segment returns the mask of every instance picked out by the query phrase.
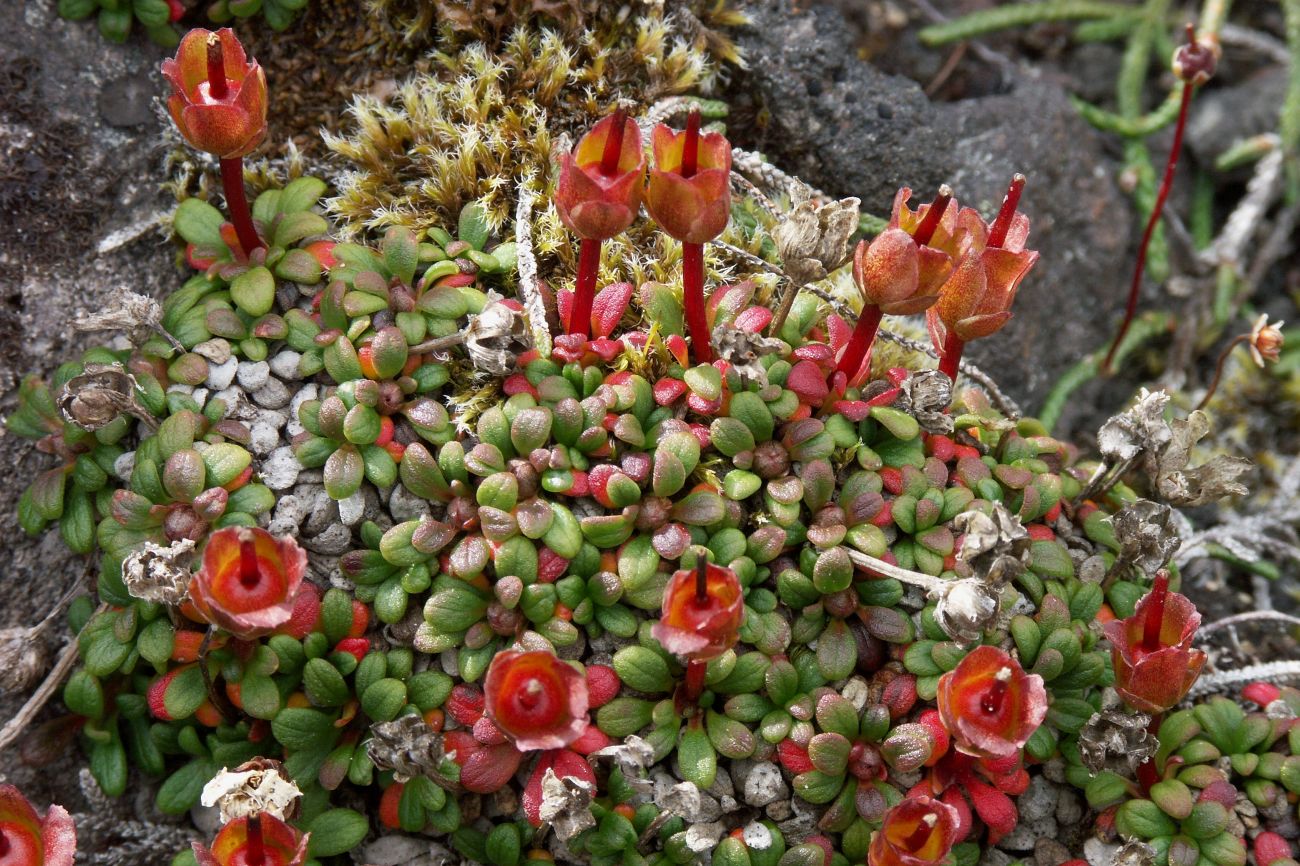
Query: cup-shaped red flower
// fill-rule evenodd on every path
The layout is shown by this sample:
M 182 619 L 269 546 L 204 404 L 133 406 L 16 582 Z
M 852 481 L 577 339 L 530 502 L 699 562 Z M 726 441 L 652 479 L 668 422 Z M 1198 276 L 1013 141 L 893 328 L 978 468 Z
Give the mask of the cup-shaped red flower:
M 580 238 L 580 257 L 573 305 L 566 323 L 566 332 L 588 336 L 599 263 L 601 243 L 626 229 L 636 217 L 641 203 L 646 164 L 639 128 L 621 109 L 597 123 L 580 141 L 574 153 L 561 156 L 555 203 L 562 222 Z
M 228 160 L 244 156 L 256 148 L 266 135 L 268 102 L 265 74 L 257 62 L 248 60 L 243 47 L 231 29 L 224 28 L 214 33 L 198 27 L 188 32 L 179 45 L 175 57 L 163 61 L 162 71 L 172 88 L 168 109 L 182 136 L 195 148 Z
M 655 128 L 651 138 L 656 165 L 650 172 L 645 202 L 651 215 L 664 231 L 682 242 L 683 304 L 687 327 L 691 338 L 691 355 L 698 364 L 712 361 L 711 331 L 708 324 L 703 297 L 704 273 L 703 244 L 719 235 L 726 227 L 730 212 L 731 144 L 720 133 L 700 133 L 701 116 L 697 108 L 689 113 L 686 131 L 678 133 L 661 124 Z
M 960 820 L 957 810 L 944 802 L 922 795 L 905 799 L 886 813 L 880 828 L 872 839 L 868 854 L 868 866 L 927 866 L 944 862 L 957 839 Z
M 306 552 L 289 536 L 276 537 L 259 528 L 229 527 L 218 530 L 211 535 L 204 550 L 201 568 L 190 581 L 190 595 L 195 607 L 211 623 L 242 639 L 248 639 L 268 634 L 291 619 L 297 594 L 301 586 L 307 563 Z
M 252 221 L 243 185 L 242 158 L 255 149 L 266 135 L 268 103 L 267 88 L 264 72 L 255 61 L 250 61 L 233 31 L 227 27 L 215 32 L 199 28 L 190 31 L 182 40 L 175 56 L 163 62 L 162 71 L 173 89 L 168 101 L 169 111 L 181 135 L 195 148 L 219 157 L 223 187 L 241 252 L 245 256 L 264 246 Z
M 1011 182 L 999 213 L 992 224 L 985 223 L 973 209 L 962 208 L 950 225 L 943 225 L 932 243 L 953 255 L 953 271 L 941 288 L 938 302 L 927 311 L 927 322 L 936 348 L 941 354 L 940 369 L 954 379 L 964 344 L 971 340 L 989 336 L 1005 325 L 1012 315 L 1010 310 L 1020 283 L 1038 259 L 1038 252 L 1025 249 L 1029 228 L 1029 219 L 1016 209 L 1026 179 L 1018 174 Z
M 581 239 L 606 240 L 625 230 L 634 220 L 640 207 L 646 164 L 640 131 L 635 121 L 620 110 L 598 122 L 579 142 L 573 153 L 561 156 L 555 203 L 561 221 Z
M 1194 604 L 1182 594 L 1168 590 L 1168 573 L 1161 571 L 1156 576 L 1152 590 L 1138 601 L 1133 616 L 1103 624 L 1103 631 L 1111 646 L 1116 690 L 1129 705 L 1143 712 L 1162 713 L 1183 699 L 1199 675 L 1207 660 L 1206 654 L 1190 645 L 1202 618 Z
M 1016 660 L 1000 648 L 984 645 L 972 650 L 954 669 L 940 677 L 936 696 L 941 720 L 951 734 L 958 751 L 980 758 L 1006 758 L 1015 756 L 1042 722 L 1047 712 L 1047 697 L 1042 676 L 1027 674 Z
M 14 785 L 0 785 L 0 866 L 74 866 L 76 846 L 76 829 L 71 817 L 63 807 L 51 804 L 44 818 L 40 818 L 33 807 Z
M 678 132 L 660 123 L 651 134 L 655 166 L 650 170 L 645 202 L 651 216 L 665 232 L 683 243 L 703 244 L 717 237 L 726 227 L 730 213 L 731 144 L 722 134 L 714 132 L 702 133 L 698 131 L 698 114 L 693 114 L 686 130 Z
M 701 557 L 700 566 L 695 569 L 677 571 L 665 587 L 661 618 L 652 628 L 652 635 L 668 651 L 690 661 L 707 662 L 723 654 L 737 642 L 744 615 L 742 587 L 735 573 L 727 568 L 708 563 Z
M 588 728 L 589 695 L 585 678 L 572 666 L 546 651 L 504 651 L 496 654 L 489 667 L 484 684 L 485 712 L 497 728 L 512 740 L 520 751 L 563 748 L 580 737 Z
M 218 833 L 209 847 L 196 841 L 191 844 L 199 866 L 300 866 L 307 861 L 309 836 L 268 813 L 262 813 L 255 816 L 238 818 L 227 823 Z

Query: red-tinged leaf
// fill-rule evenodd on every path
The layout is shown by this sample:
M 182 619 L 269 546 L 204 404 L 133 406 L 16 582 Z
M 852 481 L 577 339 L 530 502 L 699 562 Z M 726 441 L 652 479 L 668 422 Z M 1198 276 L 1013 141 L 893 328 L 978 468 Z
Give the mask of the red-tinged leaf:
M 473 793 L 489 793 L 499 790 L 507 784 L 518 769 L 522 756 L 513 744 L 505 743 L 500 745 L 484 747 L 473 752 L 462 767 L 460 782 L 465 789 Z
M 939 799 L 957 810 L 959 819 L 956 840 L 959 843 L 967 839 L 973 830 L 973 816 L 969 805 L 966 800 L 956 788 L 950 787 L 943 792 Z
M 586 352 L 588 345 L 588 340 L 580 334 L 563 334 L 555 338 L 552 350 L 552 355 L 566 362 L 575 362 L 580 360 Z
M 801 402 L 808 404 L 818 404 L 825 399 L 829 392 L 825 379 L 825 372 L 812 360 L 802 360 L 794 365 L 787 378 L 785 386 L 796 393 Z
M 575 296 L 574 290 L 562 290 L 556 293 L 556 302 L 560 320 L 561 323 L 567 323 L 570 318 Z
M 540 807 L 542 799 L 541 785 L 546 771 L 554 766 L 555 756 L 562 750 L 550 750 L 542 753 L 527 782 L 521 800 L 524 811 L 529 821 L 535 826 L 541 826 Z
M 613 668 L 606 665 L 588 665 L 586 669 L 589 697 L 589 704 L 591 709 L 596 709 L 604 705 L 617 696 L 621 688 L 621 681 Z M 592 730 L 598 730 L 593 725 Z
M 723 397 L 719 396 L 716 400 L 707 400 L 693 392 L 687 395 L 687 406 L 693 411 L 701 415 L 709 416 L 716 415 L 721 409 Z
M 656 403 L 662 406 L 672 405 L 688 390 L 684 381 L 668 377 L 664 377 L 657 381 L 653 387 L 653 392 Z
M 553 583 L 564 575 L 570 560 L 560 556 L 543 545 L 538 552 L 538 583 Z
M 611 738 L 594 725 L 589 725 L 584 734 L 570 744 L 569 748 L 581 755 L 588 755 L 609 746 L 612 742 Z
M 751 333 L 760 333 L 769 325 L 773 317 L 773 311 L 766 307 L 750 307 L 739 314 L 733 323 L 736 328 Z
M 734 285 L 717 287 L 706 303 L 706 312 L 710 326 L 715 327 L 722 323 L 732 321 L 743 308 L 748 304 L 754 293 L 754 285 L 750 280 Z
M 525 374 L 521 373 L 516 373 L 507 377 L 503 383 L 503 391 L 507 396 L 511 396 L 522 393 L 526 393 L 535 398 L 539 397 L 537 391 L 528 380 Z
M 794 350 L 793 354 L 796 359 L 812 361 L 824 367 L 829 367 L 833 364 L 835 352 L 831 347 L 823 343 L 808 343 Z
M 611 362 L 619 356 L 623 348 L 623 344 L 619 341 L 610 339 L 602 336 L 594 339 L 587 344 L 587 349 L 595 354 L 608 363 Z
M 993 845 L 1016 827 L 1018 820 L 1018 813 L 1013 802 L 1006 794 L 980 781 L 972 775 L 967 775 L 964 780 L 967 793 L 976 813 L 989 829 L 989 844 Z
M 814 766 L 808 755 L 807 750 L 790 739 L 785 739 L 777 745 L 777 754 L 779 762 L 789 772 L 796 775 L 812 771 Z
M 633 287 L 631 283 L 622 282 L 609 285 L 598 292 L 593 301 L 591 323 L 593 335 L 597 337 L 609 337 L 617 326 L 629 305 L 633 292 Z
M 683 336 L 679 334 L 671 334 L 664 338 L 664 342 L 665 346 L 678 364 L 684 367 L 688 364 L 688 350 L 687 345 Z
M 483 714 L 485 706 L 485 700 L 482 691 L 475 686 L 461 683 L 455 686 L 452 690 L 445 706 L 447 712 L 456 722 L 470 728 Z
M 864 401 L 856 400 L 843 400 L 834 402 L 834 407 L 835 411 L 853 423 L 857 423 L 865 419 L 870 413 L 870 405 Z

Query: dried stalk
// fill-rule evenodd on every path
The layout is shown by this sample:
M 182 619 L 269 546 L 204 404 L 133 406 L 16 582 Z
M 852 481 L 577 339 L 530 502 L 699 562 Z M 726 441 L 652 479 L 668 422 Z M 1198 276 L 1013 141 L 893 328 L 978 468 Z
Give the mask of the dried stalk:
M 0 731 L 0 752 L 15 742 L 35 717 L 58 690 L 78 659 L 78 645 L 75 639 L 67 644 L 60 655 L 58 661 L 42 683 L 18 712 Z
M 1231 686 L 1257 681 L 1268 681 L 1300 679 L 1300 660 L 1282 660 L 1251 665 L 1231 670 L 1202 675 L 1191 688 L 1188 697 L 1196 697 L 1225 689 Z
M 1280 622 L 1295 627 L 1300 626 L 1300 618 L 1276 611 L 1268 610 L 1254 610 L 1226 617 L 1200 627 L 1198 634 L 1204 636 L 1219 630 L 1245 623 L 1254 622 Z
M 538 290 L 537 266 L 532 243 L 531 218 L 535 193 L 530 186 L 531 176 L 520 183 L 516 214 L 515 230 L 517 266 L 519 278 L 519 293 L 523 301 L 533 339 L 533 345 L 544 357 L 549 356 L 552 345 L 542 293 Z

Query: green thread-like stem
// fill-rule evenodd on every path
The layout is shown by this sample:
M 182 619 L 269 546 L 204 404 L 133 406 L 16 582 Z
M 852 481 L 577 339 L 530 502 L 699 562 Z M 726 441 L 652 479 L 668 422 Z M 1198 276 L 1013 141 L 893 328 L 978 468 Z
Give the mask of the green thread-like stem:
M 1300 200 L 1300 0 L 1282 0 L 1284 16 L 1286 41 L 1291 58 L 1287 90 L 1281 111 L 1279 131 L 1287 173 L 1287 201 L 1293 204 Z
M 1101 131 L 1115 134 L 1126 137 L 1144 137 L 1152 134 L 1174 122 L 1177 118 L 1181 94 L 1181 87 L 1174 89 L 1160 106 L 1150 113 L 1133 118 L 1123 116 L 1098 107 L 1077 97 L 1070 96 L 1071 102 L 1085 120 Z
M 924 28 L 920 33 L 922 43 L 931 47 L 969 39 L 992 32 L 1045 22 L 1110 18 L 1116 15 L 1132 15 L 1132 7 L 1118 3 L 1098 2 L 1091 0 L 1048 0 L 1048 2 L 1004 5 L 977 12 L 949 21 Z

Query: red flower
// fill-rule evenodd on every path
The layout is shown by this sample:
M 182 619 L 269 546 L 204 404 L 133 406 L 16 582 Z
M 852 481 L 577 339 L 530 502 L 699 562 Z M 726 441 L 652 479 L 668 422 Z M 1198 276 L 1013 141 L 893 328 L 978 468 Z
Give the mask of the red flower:
M 1005 206 L 992 225 L 985 222 L 973 208 L 957 208 L 956 201 L 950 204 L 929 244 L 950 254 L 955 265 L 943 285 L 938 302 L 927 311 L 927 321 L 936 347 L 942 349 L 950 334 L 964 342 L 988 336 L 1000 329 L 1011 317 L 1010 309 L 1021 281 L 1038 259 L 1038 253 L 1024 248 L 1029 232 L 1029 219 L 1014 208 L 1024 179 L 1018 176 L 1008 193 L 1009 208 Z M 904 201 L 896 200 L 893 221 L 906 229 L 921 222 L 922 212 L 913 215 Z
M 227 823 L 218 833 L 209 848 L 196 841 L 191 844 L 199 866 L 301 866 L 307 859 L 309 836 L 268 813 L 263 813 L 253 817 L 241 817 Z
M 259 528 L 229 527 L 213 532 L 204 550 L 202 566 L 190 583 L 190 595 L 198 611 L 211 623 L 242 639 L 248 639 L 268 634 L 291 619 L 307 563 L 306 552 L 289 536 L 277 538 Z
M 722 655 L 736 643 L 744 615 L 742 588 L 736 575 L 729 569 L 706 562 L 701 556 L 699 569 L 677 571 L 665 587 L 661 619 L 652 627 L 652 635 L 668 651 L 693 661 L 707 661 Z
M 1004 651 L 992 646 L 979 646 L 939 680 L 936 697 L 942 722 L 953 736 L 957 749 L 969 755 L 985 758 L 1004 758 L 1016 756 L 1047 714 L 1047 697 L 1042 677 L 1026 674 L 1017 661 Z
M 14 785 L 0 785 L 0 866 L 73 866 L 77 842 L 75 825 L 65 808 L 52 804 L 43 819 L 39 818 L 33 807 Z
M 685 243 L 702 244 L 718 236 L 726 227 L 730 213 L 731 145 L 720 133 L 702 133 L 697 136 L 698 146 L 695 154 L 686 153 L 691 131 L 675 132 L 661 123 L 653 131 L 652 138 L 655 166 L 650 172 L 645 202 L 652 217 L 667 234 Z
M 872 866 L 922 866 L 943 862 L 956 841 L 959 822 L 958 811 L 951 806 L 927 796 L 906 798 L 886 814 L 881 827 L 873 837 L 868 854 L 868 863 Z
M 174 57 L 163 62 L 161 70 L 173 88 L 167 106 L 181 135 L 195 148 L 228 159 L 242 157 L 254 150 L 266 135 L 268 98 L 264 72 L 256 61 L 248 61 L 242 46 L 231 29 L 225 27 L 215 33 L 196 27 L 183 38 Z
M 1201 618 L 1195 605 L 1183 595 L 1168 590 L 1168 573 L 1163 571 L 1157 574 L 1151 592 L 1139 599 L 1133 616 L 1103 624 L 1102 628 L 1111 645 L 1117 691 L 1129 705 L 1143 712 L 1162 713 L 1183 699 L 1206 663 L 1206 654 L 1190 645 Z
M 560 173 L 555 196 L 555 204 L 562 222 L 581 239 L 608 240 L 623 231 L 633 222 L 639 210 L 646 164 L 639 128 L 634 120 L 620 110 L 597 123 L 579 142 L 574 152 L 560 157 Z
M 952 260 L 948 253 L 927 244 L 918 245 L 910 234 L 898 227 L 890 227 L 873 239 L 869 245 L 865 240 L 859 243 L 854 255 L 853 276 L 868 305 L 878 307 L 887 315 L 910 315 L 923 312 L 938 300 L 940 289 L 952 271 Z
M 585 678 L 569 664 L 546 651 L 519 652 L 503 650 L 494 657 L 487 673 L 484 687 L 487 715 L 501 732 L 512 739 L 519 751 L 562 748 L 580 737 L 588 727 L 588 691 Z

